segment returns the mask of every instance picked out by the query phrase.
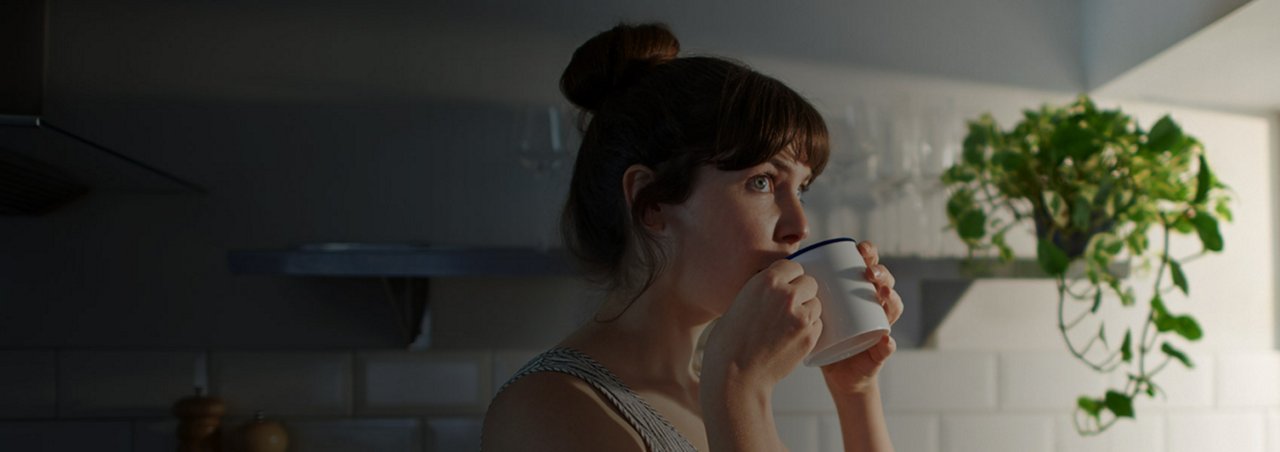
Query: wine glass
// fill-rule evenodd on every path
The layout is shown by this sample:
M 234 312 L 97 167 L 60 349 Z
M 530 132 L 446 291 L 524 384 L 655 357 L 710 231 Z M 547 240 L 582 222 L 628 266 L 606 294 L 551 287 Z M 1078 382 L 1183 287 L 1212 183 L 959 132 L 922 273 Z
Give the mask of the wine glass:
M 551 213 L 548 218 L 540 219 L 541 230 L 538 236 L 537 249 L 548 252 L 558 240 L 557 222 L 560 205 L 567 187 L 569 171 L 576 153 L 580 138 L 571 108 L 555 104 L 543 105 L 529 105 L 521 108 L 518 119 L 515 148 L 519 165 L 533 175 L 536 204 L 540 210 Z

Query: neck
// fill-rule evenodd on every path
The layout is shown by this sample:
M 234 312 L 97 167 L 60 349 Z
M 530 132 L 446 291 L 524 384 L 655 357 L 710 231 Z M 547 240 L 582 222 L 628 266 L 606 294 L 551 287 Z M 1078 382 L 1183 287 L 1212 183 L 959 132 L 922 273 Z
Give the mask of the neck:
M 695 356 L 698 339 L 715 316 L 688 300 L 681 299 L 676 291 L 666 290 L 658 283 L 632 301 L 630 296 L 615 294 L 601 308 L 587 328 L 600 344 L 608 347 L 612 356 L 625 357 L 626 367 L 637 383 L 650 382 L 670 384 L 674 382 L 682 386 L 691 387 L 696 385 Z

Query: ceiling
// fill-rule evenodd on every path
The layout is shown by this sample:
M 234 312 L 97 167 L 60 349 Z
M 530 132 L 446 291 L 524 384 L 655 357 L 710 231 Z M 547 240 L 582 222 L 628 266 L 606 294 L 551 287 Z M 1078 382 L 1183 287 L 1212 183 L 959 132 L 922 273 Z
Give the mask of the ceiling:
M 1104 95 L 1254 113 L 1280 113 L 1280 0 L 1254 0 L 1098 88 L 1097 92 Z
M 343 103 L 396 102 L 443 98 L 556 99 L 555 83 L 574 46 L 620 20 L 669 22 L 687 53 L 706 53 L 872 69 L 1059 92 L 1095 91 L 1108 95 L 1244 110 L 1280 110 L 1280 84 L 1266 84 L 1265 76 L 1280 74 L 1280 61 L 1267 50 L 1280 48 L 1280 0 L 1096 0 L 830 1 L 689 1 L 563 0 L 388 1 L 360 3 L 335 0 L 209 1 L 120 0 L 115 2 L 63 0 L 51 3 L 48 86 L 51 109 L 86 100 Z

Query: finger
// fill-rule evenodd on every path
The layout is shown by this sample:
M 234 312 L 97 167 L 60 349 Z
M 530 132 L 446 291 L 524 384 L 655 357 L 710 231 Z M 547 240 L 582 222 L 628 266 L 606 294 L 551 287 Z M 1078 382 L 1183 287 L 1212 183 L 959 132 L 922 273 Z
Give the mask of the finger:
M 804 274 L 804 270 L 801 265 L 793 261 L 786 259 L 780 259 L 769 266 L 762 273 L 768 275 L 769 280 L 774 283 L 775 287 L 787 285 Z
M 879 263 L 878 249 L 874 243 L 867 241 L 864 241 L 857 243 L 857 247 L 864 258 L 868 268 L 872 268 Z
M 891 336 L 886 335 L 874 346 L 870 349 L 870 353 L 867 355 L 877 364 L 883 364 L 896 350 L 896 342 Z
M 884 286 L 892 288 L 896 283 L 896 277 L 882 264 L 877 264 L 868 267 L 864 276 L 869 281 L 876 285 L 877 287 Z
M 802 304 L 816 299 L 819 286 L 815 278 L 808 275 L 801 275 L 790 282 L 793 292 L 793 300 L 798 301 L 796 304 Z
M 890 325 L 894 324 L 900 317 L 904 309 L 904 304 L 899 294 L 895 291 L 891 291 L 889 299 L 882 303 L 887 318 Z
M 807 325 L 811 325 L 820 322 L 822 310 L 822 303 L 816 298 L 809 300 L 802 304 L 802 316 L 805 320 Z

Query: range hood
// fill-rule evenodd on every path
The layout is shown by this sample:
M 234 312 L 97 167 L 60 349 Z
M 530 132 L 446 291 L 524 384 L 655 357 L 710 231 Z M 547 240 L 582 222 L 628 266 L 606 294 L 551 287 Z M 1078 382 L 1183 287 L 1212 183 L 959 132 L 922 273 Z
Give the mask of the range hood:
M 37 215 L 51 211 L 80 197 L 92 190 L 161 193 L 204 193 L 202 187 L 57 125 L 45 116 L 45 87 L 47 62 L 48 6 L 44 0 L 4 0 L 0 5 L 0 68 L 0 122 L 0 215 Z

